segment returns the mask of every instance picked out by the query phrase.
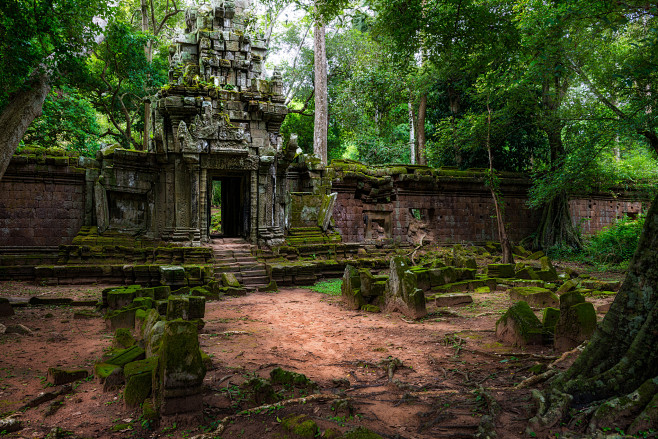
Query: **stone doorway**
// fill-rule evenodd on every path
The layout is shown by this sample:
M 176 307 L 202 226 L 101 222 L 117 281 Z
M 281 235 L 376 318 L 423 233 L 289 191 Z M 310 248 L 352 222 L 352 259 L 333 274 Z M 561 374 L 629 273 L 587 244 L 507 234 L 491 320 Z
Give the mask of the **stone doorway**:
M 214 176 L 209 180 L 207 209 L 208 221 L 208 235 L 212 238 L 247 238 L 249 233 L 249 223 L 250 201 L 248 175 L 232 175 L 230 176 Z

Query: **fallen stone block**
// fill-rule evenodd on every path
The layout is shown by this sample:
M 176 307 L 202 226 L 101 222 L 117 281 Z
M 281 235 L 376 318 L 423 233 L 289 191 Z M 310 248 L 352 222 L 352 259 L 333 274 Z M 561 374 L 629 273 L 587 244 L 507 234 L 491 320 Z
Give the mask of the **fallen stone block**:
M 531 345 L 538 345 L 543 343 L 544 335 L 543 325 L 535 315 L 529 305 L 523 301 L 519 301 L 510 307 L 496 323 L 496 334 L 499 339 L 506 343 L 518 346 Z
M 410 318 L 417 319 L 424 317 L 427 313 L 424 292 L 417 288 L 417 282 L 416 275 L 409 270 L 411 263 L 409 259 L 404 257 L 396 256 L 391 259 L 390 266 L 390 276 L 388 282 L 388 287 L 384 296 L 384 307 L 387 312 L 398 311 Z
M 471 304 L 473 300 L 471 296 L 467 294 L 451 293 L 446 294 L 436 295 L 432 296 L 435 304 L 438 307 L 448 307 Z
M 515 266 L 512 264 L 504 264 L 488 264 L 487 269 L 487 273 L 489 277 L 496 278 L 511 278 L 515 277 Z
M 541 308 L 549 306 L 556 307 L 559 305 L 559 297 L 549 289 L 538 287 L 514 287 L 507 291 L 510 297 L 513 301 L 524 301 L 530 305 L 536 307 Z
M 346 265 L 341 286 L 341 297 L 343 302 L 348 309 L 357 310 L 367 303 L 366 302 L 361 293 L 361 277 L 358 269 L 349 264 Z
M 560 298 L 560 317 L 556 325 L 554 343 L 555 349 L 559 351 L 564 351 L 572 349 L 591 337 L 597 325 L 596 311 L 591 303 L 585 301 L 584 297 L 579 292 L 571 292 L 563 294 Z
M 47 381 L 53 385 L 58 386 L 63 384 L 67 384 L 78 380 L 87 378 L 89 376 L 89 372 L 85 369 L 71 370 L 66 370 L 52 367 L 48 369 L 47 377 Z
M 33 331 L 31 329 L 24 325 L 20 324 L 10 324 L 12 325 L 7 325 L 5 331 L 6 334 L 14 334 L 30 336 L 34 335 Z

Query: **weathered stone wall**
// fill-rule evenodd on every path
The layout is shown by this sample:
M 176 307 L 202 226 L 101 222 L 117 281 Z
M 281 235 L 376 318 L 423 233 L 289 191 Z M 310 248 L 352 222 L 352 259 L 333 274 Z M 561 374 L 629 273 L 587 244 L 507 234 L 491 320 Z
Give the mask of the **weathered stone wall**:
M 85 210 L 85 169 L 78 167 L 78 157 L 61 155 L 54 156 L 49 154 L 30 154 L 18 155 L 13 158 L 4 176 L 0 182 L 0 247 L 50 247 L 70 243 L 84 222 Z
M 625 215 L 629 217 L 634 218 L 641 213 L 643 207 L 643 203 L 632 198 L 630 194 L 623 194 L 615 198 L 610 195 L 595 194 L 587 198 L 570 200 L 570 211 L 575 224 L 581 228 L 583 234 L 588 235 L 593 234 L 607 226 L 611 225 L 614 221 L 621 218 Z
M 498 241 L 494 207 L 490 191 L 483 184 L 484 172 L 477 171 L 434 170 L 426 167 L 410 166 L 366 167 L 355 162 L 341 161 L 333 164 L 329 173 L 332 177 L 332 190 L 339 194 L 334 210 L 334 220 L 343 237 L 343 242 L 420 242 L 420 240 L 448 243 Z M 633 198 L 633 194 L 618 194 L 616 199 L 610 195 L 596 194 L 587 198 L 571 200 L 570 206 L 574 224 L 580 224 L 584 234 L 591 234 L 610 224 L 624 214 L 635 215 L 642 210 L 642 202 Z M 510 238 L 517 242 L 533 233 L 541 220 L 541 212 L 530 210 L 526 204 L 530 181 L 517 174 L 501 173 L 501 186 L 506 206 L 506 217 Z

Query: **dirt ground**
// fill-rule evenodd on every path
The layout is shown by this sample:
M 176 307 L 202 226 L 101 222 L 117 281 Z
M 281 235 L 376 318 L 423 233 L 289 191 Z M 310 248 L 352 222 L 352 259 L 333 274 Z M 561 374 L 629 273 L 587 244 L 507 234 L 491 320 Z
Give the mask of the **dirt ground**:
M 80 310 L 95 311 L 91 307 L 41 306 L 16 308 L 14 317 L 0 317 L 2 325 L 20 323 L 33 330 L 33 335 L 0 334 L 0 417 L 16 412 L 26 427 L 8 437 L 44 437 L 55 427 L 66 429 L 79 437 L 116 438 L 188 437 L 213 429 L 222 418 L 257 405 L 246 398 L 240 385 L 253 376 L 266 377 L 276 367 L 304 374 L 318 384 L 317 392 L 346 399 L 350 403 L 332 407 L 332 401 L 307 402 L 232 418 L 221 438 L 282 438 L 287 434 L 279 422 L 289 414 L 306 414 L 316 421 L 321 431 L 331 428 L 343 432 L 361 425 L 387 438 L 449 438 L 474 437 L 482 416 L 490 412 L 492 396 L 501 407 L 495 421 L 498 438 L 530 437 L 524 431 L 534 408 L 529 390 L 514 390 L 514 386 L 532 375 L 531 366 L 548 364 L 560 354 L 547 347 L 517 348 L 501 344 L 494 335 L 495 321 L 511 303 L 504 291 L 473 295 L 474 302 L 466 306 L 439 309 L 429 305 L 429 315 L 417 323 L 397 314 L 374 313 L 346 310 L 338 298 L 300 287 L 272 293 L 255 293 L 207 303 L 204 328 L 200 334 L 201 348 L 211 356 L 213 365 L 205 377 L 203 425 L 172 422 L 155 427 L 141 418 L 140 409 L 125 409 L 120 391 L 103 392 L 103 386 L 94 377 L 74 383 L 71 393 L 23 412 L 18 409 L 41 392 L 56 390 L 45 382 L 48 367 L 92 369 L 113 341 L 99 313 L 94 317 L 79 314 Z M 59 296 L 80 299 L 99 298 L 104 285 L 47 287 L 15 282 L 0 283 L 0 297 L 22 298 Z M 611 302 L 613 297 L 593 300 L 595 307 Z M 564 361 L 559 367 L 567 367 L 571 361 Z M 288 397 L 304 395 L 299 390 Z

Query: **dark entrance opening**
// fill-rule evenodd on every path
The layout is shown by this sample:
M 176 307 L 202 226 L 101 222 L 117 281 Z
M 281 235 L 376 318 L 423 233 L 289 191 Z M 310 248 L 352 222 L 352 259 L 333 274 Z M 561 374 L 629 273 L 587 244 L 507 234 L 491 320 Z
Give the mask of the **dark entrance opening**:
M 208 218 L 209 236 L 214 238 L 221 237 L 241 237 L 246 238 L 248 233 L 249 199 L 248 187 L 245 176 L 220 176 L 210 179 L 208 191 L 209 196 L 208 205 Z

